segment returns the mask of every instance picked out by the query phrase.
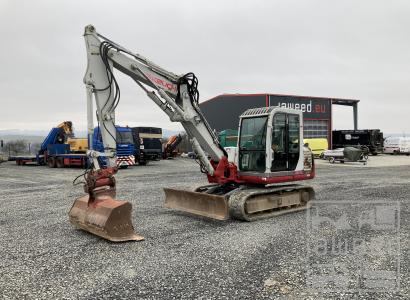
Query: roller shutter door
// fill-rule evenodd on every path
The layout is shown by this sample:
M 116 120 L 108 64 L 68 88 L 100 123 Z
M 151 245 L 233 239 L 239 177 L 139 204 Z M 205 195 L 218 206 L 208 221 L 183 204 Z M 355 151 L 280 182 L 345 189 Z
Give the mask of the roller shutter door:
M 329 134 L 329 121 L 327 120 L 304 120 L 304 138 L 328 138 Z

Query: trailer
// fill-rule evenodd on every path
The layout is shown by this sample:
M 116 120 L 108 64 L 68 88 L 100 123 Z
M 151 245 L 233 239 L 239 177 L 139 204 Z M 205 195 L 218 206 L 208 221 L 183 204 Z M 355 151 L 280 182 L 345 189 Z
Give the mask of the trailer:
M 323 151 L 323 159 L 327 160 L 332 164 L 338 161 L 338 162 L 342 163 L 349 162 L 359 162 L 364 164 L 362 165 L 366 165 L 368 160 L 368 155 L 367 155 L 365 150 L 356 148 L 354 147 L 344 147 L 346 148 L 341 148 Z
M 19 156 L 9 156 L 8 160 L 11 161 L 15 161 L 17 165 L 23 165 L 30 164 L 39 165 L 39 160 L 38 155 L 21 155 Z M 43 157 L 42 155 L 41 160 Z
M 88 165 L 88 159 L 85 153 L 72 153 L 70 149 L 70 145 L 66 144 L 51 144 L 47 146 L 47 151 L 42 152 L 45 154 L 30 155 L 24 156 L 13 156 L 9 158 L 15 161 L 17 165 L 46 165 L 51 168 L 76 167 L 86 168 Z
M 353 147 L 366 150 L 367 148 L 371 155 L 376 155 L 383 152 L 383 143 L 384 145 L 383 133 L 378 129 L 364 129 L 362 130 L 334 130 L 332 133 L 332 149 L 342 148 L 347 147 Z
M 155 127 L 132 127 L 132 133 L 135 146 L 135 157 L 137 162 L 141 165 L 147 164 L 149 160 L 159 160 L 163 156 L 162 151 L 162 129 Z
M 31 156 L 14 156 L 10 158 L 15 161 L 17 165 L 46 165 L 51 168 L 76 167 L 80 167 L 84 168 L 88 166 L 88 160 L 86 154 L 75 153 L 71 154 L 57 154 L 49 155 L 47 160 L 44 159 L 44 156 L 39 156 L 35 155 Z

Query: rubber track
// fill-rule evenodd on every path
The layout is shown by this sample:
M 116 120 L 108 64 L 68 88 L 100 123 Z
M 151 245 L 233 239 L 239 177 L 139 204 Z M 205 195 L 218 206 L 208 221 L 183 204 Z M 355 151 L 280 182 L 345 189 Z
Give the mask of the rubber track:
M 280 186 L 276 186 L 271 188 L 253 188 L 249 189 L 241 190 L 230 195 L 229 200 L 229 213 L 232 218 L 247 221 L 253 221 L 281 215 L 293 212 L 304 210 L 310 207 L 309 201 L 314 199 L 314 192 L 313 188 L 309 186 L 299 185 L 284 185 Z M 245 212 L 245 204 L 248 199 L 256 195 L 272 194 L 273 193 L 275 194 L 281 192 L 293 192 L 299 190 L 307 190 L 311 196 L 308 202 L 303 205 L 292 206 L 291 208 L 284 208 L 276 209 L 256 214 L 252 214 L 250 215 Z

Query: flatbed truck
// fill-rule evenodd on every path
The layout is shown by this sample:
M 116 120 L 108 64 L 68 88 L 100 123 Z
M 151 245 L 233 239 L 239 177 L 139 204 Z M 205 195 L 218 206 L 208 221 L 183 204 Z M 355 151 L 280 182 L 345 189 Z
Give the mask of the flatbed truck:
M 83 139 L 75 139 L 74 137 L 72 123 L 71 121 L 64 121 L 56 127 L 52 128 L 42 143 L 39 152 L 35 155 L 31 155 L 11 156 L 8 160 L 15 160 L 17 165 L 25 165 L 29 164 L 40 165 L 46 165 L 52 168 L 58 167 L 58 168 L 75 166 L 85 168 L 88 163 L 88 159 L 86 155 L 86 149 L 81 149 L 80 152 L 76 146 L 79 143 L 84 143 Z M 70 144 L 66 142 L 70 139 Z
M 51 130 L 42 143 L 39 152 L 35 155 L 22 155 L 9 157 L 9 160 L 16 161 L 16 165 L 46 165 L 51 168 L 76 167 L 86 168 L 88 165 L 88 159 L 86 153 L 88 149 L 88 139 L 78 138 L 73 138 L 72 122 L 66 121 Z M 134 146 L 131 128 L 125 127 L 117 126 L 117 164 L 121 169 L 135 164 L 134 153 Z M 99 127 L 95 127 L 93 137 L 93 149 L 97 149 L 103 152 L 103 146 Z
M 15 160 L 17 165 L 46 165 L 51 168 L 75 167 L 79 167 L 86 168 L 88 159 L 87 158 L 86 153 L 71 153 L 70 148 L 68 144 L 52 144 L 48 146 L 47 151 L 42 154 L 31 155 L 13 156 L 10 157 L 10 160 Z

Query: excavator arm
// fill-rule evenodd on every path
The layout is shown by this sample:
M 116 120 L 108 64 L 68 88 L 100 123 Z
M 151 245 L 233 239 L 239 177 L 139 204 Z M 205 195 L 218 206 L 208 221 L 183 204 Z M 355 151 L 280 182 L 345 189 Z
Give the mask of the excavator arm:
M 115 175 L 117 171 L 116 162 L 116 142 L 115 111 L 120 99 L 120 90 L 114 72 L 114 68 L 129 76 L 144 90 L 147 95 L 160 109 L 166 113 L 172 122 L 180 122 L 189 136 L 193 148 L 198 158 L 202 172 L 206 173 L 210 182 L 224 183 L 234 181 L 237 177 L 237 169 L 235 165 L 228 162 L 227 154 L 223 148 L 199 109 L 198 102 L 199 93 L 197 89 L 198 81 L 193 73 L 189 73 L 179 76 L 163 69 L 142 56 L 134 53 L 113 42 L 96 32 L 94 26 L 87 25 L 84 34 L 87 53 L 87 69 L 83 80 L 86 86 L 87 96 L 87 123 L 89 144 L 93 146 L 94 112 L 93 99 L 96 104 L 96 115 L 104 147 L 104 152 L 99 152 L 93 149 L 88 150 L 87 154 L 93 161 L 92 168 L 85 173 L 84 191 L 88 194 L 75 200 L 69 214 L 71 223 L 78 228 L 82 229 L 112 241 L 142 240 L 143 237 L 135 233 L 131 220 L 131 203 L 124 201 L 116 200 L 116 186 Z M 168 206 L 172 208 L 176 198 L 180 198 L 177 193 L 167 192 L 172 194 Z M 99 157 L 106 157 L 106 166 L 101 169 Z M 203 200 L 199 205 L 203 205 Z
M 197 79 L 193 73 L 179 76 L 160 67 L 139 54 L 135 54 L 97 33 L 93 25 L 87 25 L 84 36 L 87 52 L 87 70 L 83 80 L 87 88 L 88 110 L 88 125 L 89 139 L 92 139 L 93 121 L 93 96 L 97 107 L 97 119 L 100 125 L 105 152 L 101 153 L 94 151 L 89 152 L 91 157 L 106 156 L 109 161 L 109 166 L 115 166 L 115 109 L 119 101 L 120 91 L 113 70 L 116 69 L 129 76 L 145 91 L 147 95 L 160 109 L 166 113 L 172 122 L 180 122 L 189 136 L 190 140 L 200 162 L 202 170 L 210 176 L 214 176 L 219 163 L 228 166 L 227 155 L 200 110 L 198 104 Z M 94 165 L 98 168 L 96 159 Z

